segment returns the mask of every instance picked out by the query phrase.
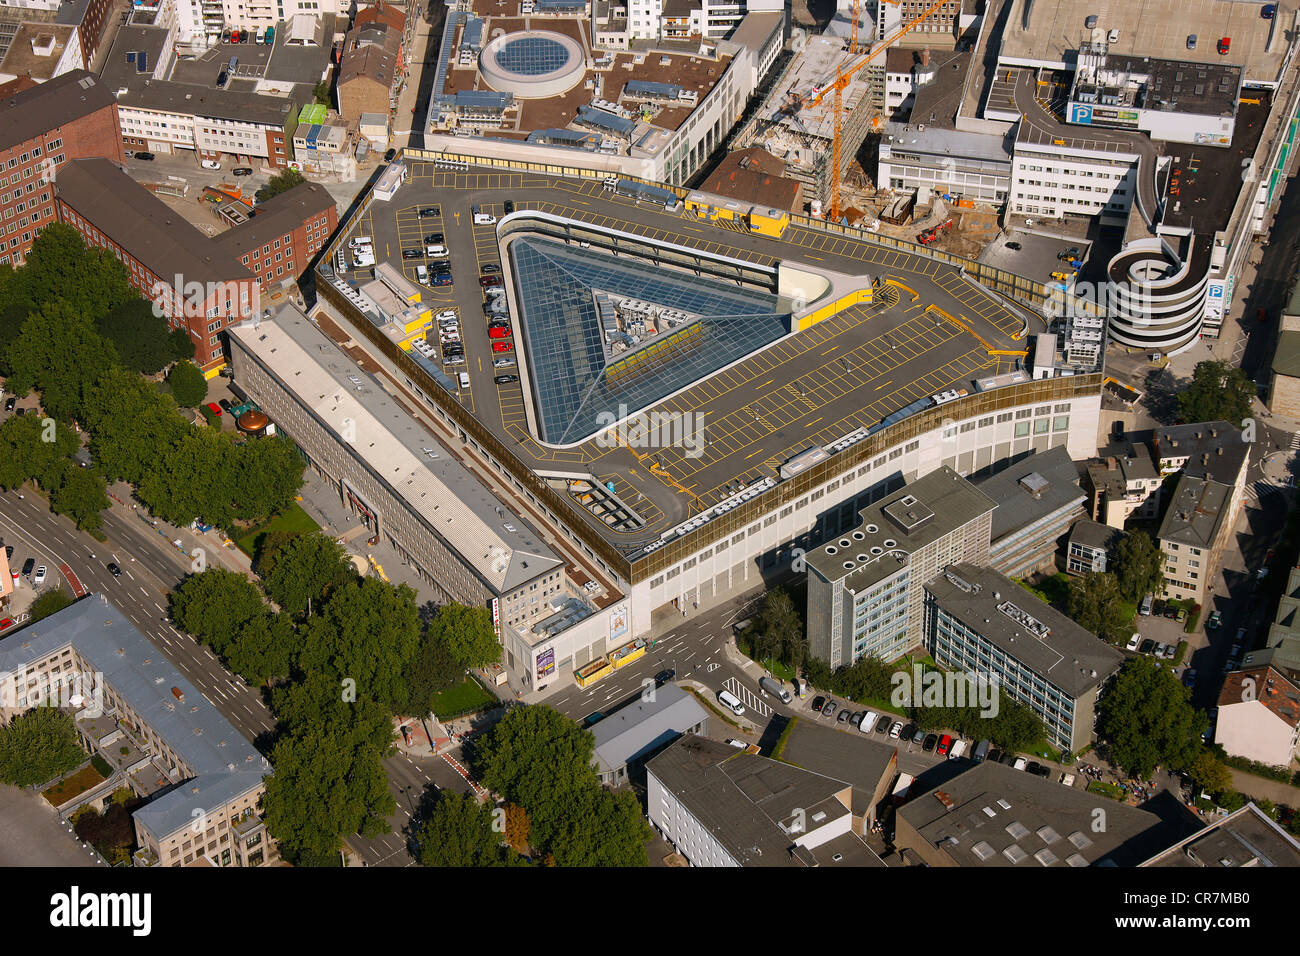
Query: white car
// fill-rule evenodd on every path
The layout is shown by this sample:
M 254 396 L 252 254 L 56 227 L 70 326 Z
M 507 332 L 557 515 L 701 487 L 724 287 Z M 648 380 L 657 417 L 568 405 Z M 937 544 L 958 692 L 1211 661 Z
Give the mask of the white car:
M 416 266 L 417 281 L 422 284 L 427 284 L 429 275 L 428 272 L 427 267 L 422 264 Z
M 515 365 L 515 360 L 511 358 L 499 358 L 493 361 L 494 368 L 507 368 Z
M 376 261 L 373 255 L 363 252 L 355 256 L 353 260 L 353 267 L 359 269 L 374 266 Z
M 749 745 L 743 741 L 729 737 L 726 741 L 727 745 L 740 749 L 747 749 Z
M 449 310 L 440 311 L 435 317 L 436 321 L 440 322 L 449 321 L 455 321 L 458 317 L 458 313 L 454 310 Z
M 1140 645 L 1141 639 L 1140 633 L 1134 633 L 1125 647 L 1129 651 L 1136 651 Z
M 363 247 L 373 247 L 372 237 L 368 236 L 355 236 L 349 242 L 349 247 L 355 249 Z
M 1017 757 L 1012 767 L 1016 770 L 1025 771 L 1027 764 L 1027 760 L 1023 757 Z
M 495 224 L 497 221 L 496 217 L 488 213 L 479 212 L 473 215 L 473 222 L 475 225 L 484 224 Z
M 219 161 L 205 159 L 200 162 L 203 168 L 211 170 L 221 170 L 222 167 Z
M 33 578 L 33 585 L 38 587 L 45 582 L 47 572 L 47 567 L 43 565 L 39 565 L 35 570 Z

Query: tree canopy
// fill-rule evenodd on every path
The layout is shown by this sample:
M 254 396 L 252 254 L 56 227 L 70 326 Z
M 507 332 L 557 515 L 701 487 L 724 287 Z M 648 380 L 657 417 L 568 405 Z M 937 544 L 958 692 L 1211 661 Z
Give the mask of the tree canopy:
M 284 170 L 272 178 L 256 192 L 255 198 L 258 203 L 263 203 L 277 195 L 307 181 L 303 174 L 297 170 L 289 168 Z
M 286 613 L 296 618 L 306 616 L 310 600 L 318 604 L 335 589 L 357 577 L 339 542 L 325 535 L 313 532 L 309 534 L 294 534 L 283 537 L 277 536 L 267 543 L 276 545 L 270 554 L 265 546 L 260 551 L 259 569 L 268 594 Z
M 515 855 L 503 842 L 503 834 L 493 830 L 494 817 L 492 808 L 481 804 L 471 796 L 443 790 L 417 831 L 420 863 L 432 867 L 486 867 L 507 865 Z
M 755 616 L 744 635 L 752 656 L 757 660 L 775 658 L 788 666 L 796 668 L 802 663 L 806 653 L 802 619 L 787 592 L 779 587 L 767 592 L 762 610 Z
M 135 297 L 116 306 L 98 321 L 98 331 L 108 340 L 112 342 L 121 361 L 128 369 L 146 375 L 154 375 L 175 360 L 192 357 L 194 350 L 192 341 L 185 331 L 169 329 L 166 319 L 156 314 L 153 304 L 143 298 Z M 180 336 L 172 335 L 173 331 L 180 331 Z M 187 350 L 181 343 L 189 345 Z
M 207 391 L 207 382 L 202 373 L 195 365 L 188 361 L 179 361 L 169 372 L 166 381 L 178 406 L 189 408 L 196 407 L 205 401 Z
M 1121 593 L 1128 602 L 1139 603 L 1147 594 L 1158 594 L 1163 591 L 1165 582 L 1164 569 L 1166 557 L 1146 531 L 1138 530 L 1127 535 L 1118 543 L 1114 560 L 1114 574 Z
M 1109 744 L 1111 760 L 1135 778 L 1148 779 L 1158 765 L 1174 770 L 1186 770 L 1192 766 L 1200 749 L 1200 736 L 1209 725 L 1205 715 L 1191 706 L 1189 691 L 1166 669 L 1160 668 L 1148 657 L 1133 657 L 1125 663 L 1098 704 L 1098 734 Z
M 461 668 L 480 668 L 500 661 L 501 647 L 497 640 L 490 615 L 486 608 L 451 603 L 440 607 L 429 621 L 427 631 L 428 639 L 443 644 Z
M 1127 640 L 1131 633 L 1132 609 L 1124 604 L 1124 596 L 1114 574 L 1107 572 L 1091 572 L 1071 580 L 1068 598 L 1068 612 L 1070 617 L 1083 627 L 1109 643 L 1116 644 Z
M 0 728 L 0 781 L 19 787 L 27 787 L 43 783 L 75 768 L 88 758 L 79 745 L 73 717 L 52 706 L 40 706 L 14 717 L 7 726 Z
M 1256 386 L 1241 369 L 1224 360 L 1211 360 L 1198 363 L 1194 369 L 1192 379 L 1178 394 L 1178 403 L 1181 416 L 1188 423 L 1222 420 L 1238 425 L 1251 414 L 1251 401 L 1256 393 Z

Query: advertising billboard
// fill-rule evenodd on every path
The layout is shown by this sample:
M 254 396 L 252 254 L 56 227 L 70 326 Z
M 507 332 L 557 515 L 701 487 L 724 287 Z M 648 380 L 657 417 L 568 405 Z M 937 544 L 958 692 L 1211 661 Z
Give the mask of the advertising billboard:
M 620 605 L 611 611 L 609 621 L 610 625 L 609 636 L 611 642 L 615 641 L 623 636 L 627 633 L 629 627 L 627 611 L 627 605 Z
M 537 677 L 540 679 L 547 677 L 555 671 L 555 654 L 554 647 L 550 647 L 539 653 L 536 659 L 537 663 Z

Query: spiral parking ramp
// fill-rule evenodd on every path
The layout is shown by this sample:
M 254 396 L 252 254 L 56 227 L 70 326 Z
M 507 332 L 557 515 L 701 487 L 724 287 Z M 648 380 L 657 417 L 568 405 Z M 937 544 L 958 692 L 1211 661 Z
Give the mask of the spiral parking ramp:
M 1210 279 L 1210 241 L 1207 237 L 1191 236 L 1186 239 L 1191 255 L 1180 256 L 1164 237 L 1142 238 L 1126 245 L 1108 264 L 1107 304 L 1110 315 L 1110 336 L 1123 345 L 1173 354 L 1184 350 L 1195 343 L 1202 327 Z

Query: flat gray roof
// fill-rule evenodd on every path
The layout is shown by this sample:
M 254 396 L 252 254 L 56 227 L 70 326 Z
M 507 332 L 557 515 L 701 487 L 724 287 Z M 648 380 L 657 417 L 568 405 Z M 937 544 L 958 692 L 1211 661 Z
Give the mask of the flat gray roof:
M 297 308 L 288 304 L 271 320 L 231 327 L 227 333 L 271 371 L 305 408 L 321 414 L 328 408 L 330 423 L 353 419 L 357 435 L 367 436 L 368 441 L 345 443 L 391 491 L 468 562 L 493 591 L 502 595 L 564 564 L 531 525 L 497 498 L 418 421 Z M 432 460 L 424 450 L 432 448 L 438 457 Z
M 695 698 L 676 684 L 668 683 L 655 689 L 654 699 L 649 701 L 641 698 L 598 721 L 591 729 L 595 742 L 595 756 L 602 771 L 615 770 L 650 751 L 671 741 L 689 729 L 706 720 L 709 715 Z
M 1153 812 L 1098 796 L 997 763 L 983 761 L 906 804 L 896 812 L 932 847 L 940 847 L 958 866 L 985 867 L 1039 867 L 1133 866 L 1171 845 L 1182 833 Z M 1106 826 L 1099 831 L 1093 827 L 1100 801 L 1105 806 Z
M 647 763 L 647 768 L 742 866 L 758 867 L 807 865 L 808 851 L 794 852 L 796 835 L 789 829 L 800 812 L 811 828 L 818 812 L 828 816 L 815 825 L 823 826 L 831 819 L 851 813 L 835 796 L 848 787 L 848 783 L 693 735 L 679 740 Z M 820 847 L 813 851 L 814 860 L 822 855 Z
M 1076 699 L 1102 684 L 1118 669 L 1125 658 L 1119 651 L 1057 610 L 1034 597 L 1029 591 L 994 570 L 964 563 L 953 565 L 924 585 L 937 606 L 1021 664 Z
M 234 90 L 222 90 L 198 85 L 160 80 L 146 80 L 118 94 L 118 101 L 121 106 L 199 116 L 264 125 L 283 129 L 288 123 L 290 114 L 296 110 L 294 97 L 279 97 Z
M 884 133 L 890 143 L 891 155 L 897 158 L 900 153 L 913 152 L 918 154 L 953 157 L 955 161 L 962 159 L 975 159 L 985 162 L 1006 165 L 1009 173 L 1012 157 L 1005 134 L 967 132 L 931 125 L 927 119 L 919 118 L 916 111 L 907 123 L 892 121 L 885 125 Z M 925 130 L 918 129 L 918 125 L 925 125 Z
M 897 747 L 891 742 L 881 742 L 882 738 L 875 734 L 847 733 L 811 721 L 796 718 L 795 727 L 791 730 L 781 753 L 782 761 L 816 773 L 844 779 L 853 786 L 853 813 L 860 816 L 870 812 L 874 792 L 884 778 L 895 774 Z
M 1300 843 L 1251 802 L 1244 807 L 1207 826 L 1202 830 L 1142 862 L 1140 866 L 1169 868 L 1184 867 L 1217 868 L 1251 866 L 1282 867 L 1300 867 Z
M 1204 550 L 1210 548 L 1218 535 L 1221 523 L 1226 519 L 1232 491 L 1232 487 L 1216 481 L 1184 474 L 1180 477 L 1158 532 L 1159 540 L 1189 545 Z
M 845 579 L 845 586 L 856 589 L 893 572 L 897 566 L 896 552 L 910 555 L 995 508 L 997 503 L 949 467 L 942 466 L 862 510 L 855 529 L 821 546 L 807 555 L 807 563 L 827 580 Z M 883 553 L 872 555 L 872 547 L 880 548 Z M 866 555 L 867 560 L 859 562 L 858 555 Z M 840 545 L 844 539 L 850 542 L 847 547 Z
M 159 62 L 168 41 L 168 30 L 161 27 L 132 24 L 124 24 L 119 28 L 112 47 L 104 61 L 100 75 L 105 85 L 114 93 L 140 85 L 152 75 Z M 146 53 L 146 72 L 140 73 L 136 62 L 126 61 L 127 54 L 137 54 Z M 216 79 L 215 71 L 211 78 Z
M 1059 446 L 1046 451 L 1032 454 L 996 474 L 974 482 L 975 486 L 996 503 L 997 507 L 993 514 L 991 534 L 992 541 L 996 542 L 1005 535 L 1025 527 L 1042 518 L 1062 510 L 1081 505 L 1087 499 L 1079 484 L 1078 470 L 1065 447 Z
M 1275 17 L 1267 21 L 1260 16 L 1263 3 L 1252 0 L 1091 0 L 1083 5 L 1075 0 L 1014 0 L 1002 39 L 999 60 L 1061 66 L 1071 62 L 1080 43 L 1092 38 L 1084 23 L 1088 15 L 1098 16 L 1096 27 L 1104 39 L 1110 30 L 1119 30 L 1117 41 L 1108 45 L 1112 54 L 1153 57 L 1189 63 L 1232 63 L 1244 65 L 1246 78 L 1271 81 L 1277 80 L 1287 49 L 1286 31 L 1291 28 L 1296 10 L 1296 3 L 1278 2 Z M 1217 39 L 1231 37 L 1231 49 L 1227 58 L 1217 54 Z M 1185 40 L 1190 33 L 1199 36 L 1196 50 L 1187 50 Z M 989 2 L 986 18 L 996 19 L 997 4 Z
M 0 672 L 15 672 L 69 645 L 103 676 L 104 680 L 192 770 L 194 777 L 136 810 L 134 817 L 160 838 L 192 823 L 192 810 L 215 808 L 246 793 L 272 771 L 269 764 L 238 731 L 166 658 L 103 594 L 92 594 L 42 621 L 19 630 L 0 643 Z
M 1071 544 L 1078 543 L 1085 546 L 1111 551 L 1126 534 L 1123 530 L 1117 529 L 1090 519 L 1083 519 L 1076 522 L 1071 529 L 1070 536 Z

